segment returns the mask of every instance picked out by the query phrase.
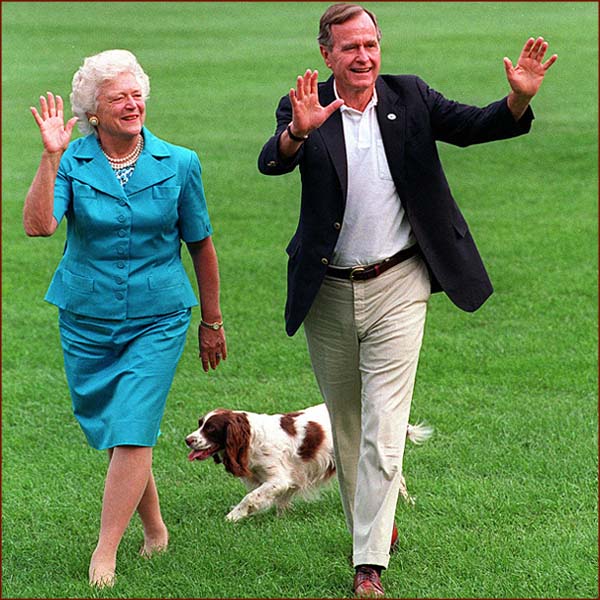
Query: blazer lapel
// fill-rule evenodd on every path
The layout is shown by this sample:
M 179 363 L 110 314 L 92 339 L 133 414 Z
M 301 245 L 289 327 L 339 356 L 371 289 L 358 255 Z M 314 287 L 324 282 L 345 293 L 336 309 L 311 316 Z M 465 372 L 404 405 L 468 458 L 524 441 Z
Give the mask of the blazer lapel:
M 317 131 L 321 136 L 329 153 L 342 187 L 344 202 L 347 194 L 348 179 L 347 172 L 347 158 L 344 140 L 342 119 L 340 110 L 336 110 L 331 116 Z M 335 100 L 335 95 L 333 87 L 333 76 L 331 76 L 319 90 L 319 99 L 322 106 L 326 106 Z
M 75 179 L 87 184 L 101 192 L 114 197 L 127 199 L 127 196 L 151 187 L 174 176 L 176 172 L 158 159 L 172 155 L 167 146 L 160 140 L 144 128 L 144 148 L 139 158 L 132 176 L 127 185 L 127 194 L 123 189 L 104 155 L 98 142 L 94 136 L 87 136 L 74 156 L 79 159 L 88 159 L 84 163 L 73 168 L 69 174 Z
M 74 167 L 69 173 L 71 177 L 105 194 L 118 198 L 127 198 L 111 167 L 103 153 L 97 139 L 92 135 L 88 135 L 74 154 L 74 158 L 86 160 L 84 162 Z
M 376 109 L 377 117 L 390 171 L 398 190 L 400 190 L 400 185 L 404 180 L 404 157 L 406 118 L 406 108 L 396 93 L 387 85 L 383 79 L 378 78 L 376 84 L 378 103 Z
M 175 176 L 176 172 L 170 167 L 165 164 L 161 159 L 171 156 L 171 152 L 166 144 L 144 128 L 144 148 L 139 158 L 132 176 L 127 184 L 127 191 L 129 195 L 136 193 L 160 183 Z
M 398 96 L 382 79 L 378 78 L 376 84 L 378 99 L 376 109 L 377 117 L 391 174 L 398 189 L 404 178 L 404 135 L 406 124 L 406 109 Z M 345 199 L 348 185 L 347 160 L 343 132 L 342 113 L 338 110 L 317 130 L 321 136 L 329 153 L 341 184 Z M 326 106 L 335 100 L 332 75 L 319 90 L 320 101 L 322 106 Z

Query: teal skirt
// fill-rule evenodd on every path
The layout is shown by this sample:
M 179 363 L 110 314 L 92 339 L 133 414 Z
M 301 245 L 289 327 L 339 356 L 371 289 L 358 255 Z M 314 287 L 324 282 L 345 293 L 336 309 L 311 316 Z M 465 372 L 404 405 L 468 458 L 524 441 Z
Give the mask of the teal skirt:
M 65 367 L 74 413 L 90 445 L 99 450 L 125 445 L 142 446 L 154 446 L 160 434 L 160 426 L 167 398 L 184 345 L 192 311 L 186 309 L 174 313 L 144 318 L 121 320 L 109 320 L 87 317 L 63 310 L 59 310 L 59 327 Z

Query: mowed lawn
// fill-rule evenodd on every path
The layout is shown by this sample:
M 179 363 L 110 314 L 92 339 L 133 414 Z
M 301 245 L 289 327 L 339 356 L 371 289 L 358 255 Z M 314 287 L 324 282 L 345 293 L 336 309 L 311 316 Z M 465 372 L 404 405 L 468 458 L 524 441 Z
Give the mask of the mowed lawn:
M 244 493 L 243 485 L 211 462 L 189 464 L 184 439 L 201 414 L 217 406 L 261 412 L 293 411 L 320 402 L 301 332 L 290 340 L 283 331 L 286 245 L 296 226 L 299 204 L 299 174 L 269 179 L 257 173 L 256 159 L 264 141 L 273 133 L 276 102 L 308 67 L 327 75 L 316 45 L 318 22 L 326 2 L 3 2 L 2 7 L 2 285 L 3 297 L 2 510 L 2 596 L 18 598 L 274 598 L 351 597 L 350 539 L 344 525 L 336 483 L 312 503 L 298 502 L 284 516 L 269 512 L 234 525 L 223 518 Z M 533 105 L 536 117 L 530 136 L 464 150 L 440 145 L 448 179 L 476 239 L 495 286 L 495 294 L 477 314 L 463 314 L 442 295 L 432 297 L 411 419 L 433 425 L 436 435 L 423 447 L 407 449 L 404 472 L 417 506 L 397 506 L 400 546 L 382 580 L 390 598 L 597 598 L 597 38 L 598 8 L 593 2 L 366 2 L 378 14 L 383 32 L 383 73 L 416 73 L 449 98 L 482 106 L 507 94 L 502 58 L 516 59 L 528 35 L 544 35 L 559 56 Z M 200 157 L 222 277 L 222 299 L 230 356 L 217 372 L 204 375 L 196 356 L 195 319 L 168 403 L 155 458 L 155 473 L 171 538 L 170 551 L 150 561 L 137 557 L 143 533 L 136 517 L 120 545 L 117 587 L 94 593 L 87 586 L 87 562 L 96 542 L 107 457 L 87 446 L 71 412 L 58 338 L 56 309 L 42 300 L 63 248 L 65 225 L 50 239 L 27 239 L 21 225 L 22 203 L 40 158 L 41 142 L 29 109 L 47 89 L 69 98 L 71 77 L 85 57 L 110 47 L 133 50 L 152 79 L 147 125 L 159 137 L 195 149 Z

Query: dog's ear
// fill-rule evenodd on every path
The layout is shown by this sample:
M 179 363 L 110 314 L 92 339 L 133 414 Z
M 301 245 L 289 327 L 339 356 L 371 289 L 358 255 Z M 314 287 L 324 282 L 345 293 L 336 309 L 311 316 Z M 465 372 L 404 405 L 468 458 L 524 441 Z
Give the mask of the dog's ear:
M 226 436 L 225 450 L 223 458 L 223 463 L 227 471 L 238 477 L 249 477 L 251 474 L 248 468 L 248 456 L 251 433 L 249 421 L 245 414 L 235 413 L 231 413 L 231 417 L 228 424 Z

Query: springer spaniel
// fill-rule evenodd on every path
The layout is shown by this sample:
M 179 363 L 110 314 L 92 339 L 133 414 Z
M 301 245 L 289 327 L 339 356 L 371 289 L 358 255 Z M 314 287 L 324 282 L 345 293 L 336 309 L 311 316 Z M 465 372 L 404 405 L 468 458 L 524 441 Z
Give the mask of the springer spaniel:
M 186 443 L 190 449 L 189 460 L 204 460 L 212 456 L 216 463 L 222 463 L 226 470 L 243 481 L 249 493 L 225 517 L 234 522 L 274 505 L 283 510 L 297 494 L 307 496 L 335 474 L 334 452 L 329 414 L 325 404 L 320 404 L 301 411 L 272 415 L 222 409 L 213 410 L 199 420 L 198 428 L 186 437 Z M 407 438 L 416 444 L 427 441 L 433 430 L 426 425 L 408 425 Z M 402 477 L 401 494 L 407 502 L 413 503 Z

